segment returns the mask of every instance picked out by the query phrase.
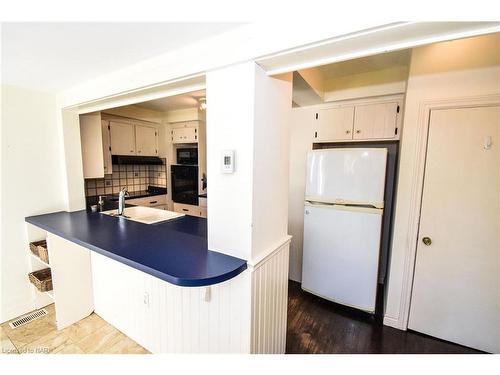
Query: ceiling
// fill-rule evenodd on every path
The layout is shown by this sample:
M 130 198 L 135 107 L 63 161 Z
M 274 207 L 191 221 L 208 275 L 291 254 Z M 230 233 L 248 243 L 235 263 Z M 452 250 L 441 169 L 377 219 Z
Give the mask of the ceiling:
M 136 106 L 144 108 L 161 112 L 183 109 L 192 108 L 196 108 L 199 104 L 198 99 L 206 96 L 205 90 L 200 90 L 184 94 L 163 98 L 162 98 L 136 104 L 134 105 Z
M 357 74 L 400 66 L 405 66 L 409 65 L 411 49 L 397 51 L 375 55 L 331 64 L 318 67 L 324 79 L 327 80 Z
M 42 91 L 57 92 L 82 82 L 179 48 L 206 38 L 232 30 L 243 25 L 235 23 L 111 23 L 2 23 L 1 41 L 2 83 L 9 84 Z

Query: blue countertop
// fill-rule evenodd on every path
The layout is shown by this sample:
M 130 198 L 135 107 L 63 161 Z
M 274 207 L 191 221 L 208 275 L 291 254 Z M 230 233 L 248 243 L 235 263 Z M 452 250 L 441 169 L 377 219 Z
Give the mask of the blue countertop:
M 157 224 L 144 224 L 121 218 L 83 210 L 74 212 L 60 212 L 28 217 L 24 220 L 27 222 L 98 253 L 176 285 L 193 287 L 211 285 L 231 279 L 247 268 L 247 261 L 207 249 L 207 219 L 187 216 Z

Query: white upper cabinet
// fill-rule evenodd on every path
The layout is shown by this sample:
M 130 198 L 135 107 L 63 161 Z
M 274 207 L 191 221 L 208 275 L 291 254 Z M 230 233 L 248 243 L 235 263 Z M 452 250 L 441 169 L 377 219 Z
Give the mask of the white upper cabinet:
M 110 133 L 111 153 L 114 155 L 136 155 L 135 132 L 134 125 L 130 123 L 110 121 Z
M 112 158 L 111 154 L 110 135 L 109 125 L 108 121 L 101 121 L 102 135 L 103 160 L 104 162 L 104 174 L 112 174 Z
M 397 128 L 398 102 L 391 102 L 389 103 L 384 103 L 365 105 L 360 105 L 355 107 L 354 128 L 353 139 L 384 139 L 396 137 L 397 133 L 396 128 Z
M 399 124 L 401 123 L 400 108 L 402 101 L 397 98 L 393 100 L 387 99 L 376 102 L 368 100 L 340 106 L 323 108 L 318 109 L 315 114 L 313 132 L 314 142 L 336 142 L 355 141 L 388 140 L 399 139 Z
M 158 133 L 155 127 L 144 125 L 135 125 L 136 151 L 138 156 L 158 156 L 158 141 L 157 137 Z
M 318 121 L 315 133 L 315 141 L 322 142 L 328 141 L 347 140 L 352 139 L 352 133 L 354 113 L 354 109 L 353 105 L 348 107 L 343 107 L 324 109 L 319 111 L 317 115 L 318 116 L 317 121 Z
M 80 127 L 81 145 L 83 170 L 84 178 L 100 178 L 104 177 L 104 165 L 103 142 L 101 123 L 101 113 L 88 114 L 80 115 Z
M 195 120 L 194 122 L 178 123 L 172 126 L 172 143 L 176 144 L 177 143 L 198 143 L 198 128 L 199 128 L 198 124 Z
M 158 156 L 158 130 L 156 126 L 147 124 L 133 122 L 133 120 L 128 122 L 116 121 L 111 120 L 109 124 L 110 132 L 111 155 L 126 155 L 149 156 Z

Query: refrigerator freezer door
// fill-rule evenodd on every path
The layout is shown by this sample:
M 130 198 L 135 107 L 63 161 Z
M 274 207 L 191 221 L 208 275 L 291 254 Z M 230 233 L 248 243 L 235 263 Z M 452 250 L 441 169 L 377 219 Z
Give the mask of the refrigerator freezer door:
M 306 200 L 319 202 L 345 204 L 364 204 L 382 208 L 384 199 L 385 178 L 387 157 L 387 148 L 343 148 L 341 149 L 317 150 L 308 152 L 306 184 Z
M 375 312 L 375 307 L 382 215 L 382 209 L 353 208 L 349 207 L 321 205 L 306 205 L 304 220 L 303 265 L 302 288 L 307 291 L 329 300 L 370 312 Z

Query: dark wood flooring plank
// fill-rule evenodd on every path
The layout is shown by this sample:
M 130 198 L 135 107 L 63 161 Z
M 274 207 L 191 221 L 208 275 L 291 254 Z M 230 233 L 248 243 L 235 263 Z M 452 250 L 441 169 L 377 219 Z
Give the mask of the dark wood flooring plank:
M 403 331 L 382 325 L 381 317 L 368 314 L 333 303 L 315 296 L 302 290 L 299 283 L 290 280 L 289 286 L 286 352 L 296 354 L 374 354 L 378 353 L 391 354 L 455 354 L 482 353 L 478 351 L 411 331 Z

